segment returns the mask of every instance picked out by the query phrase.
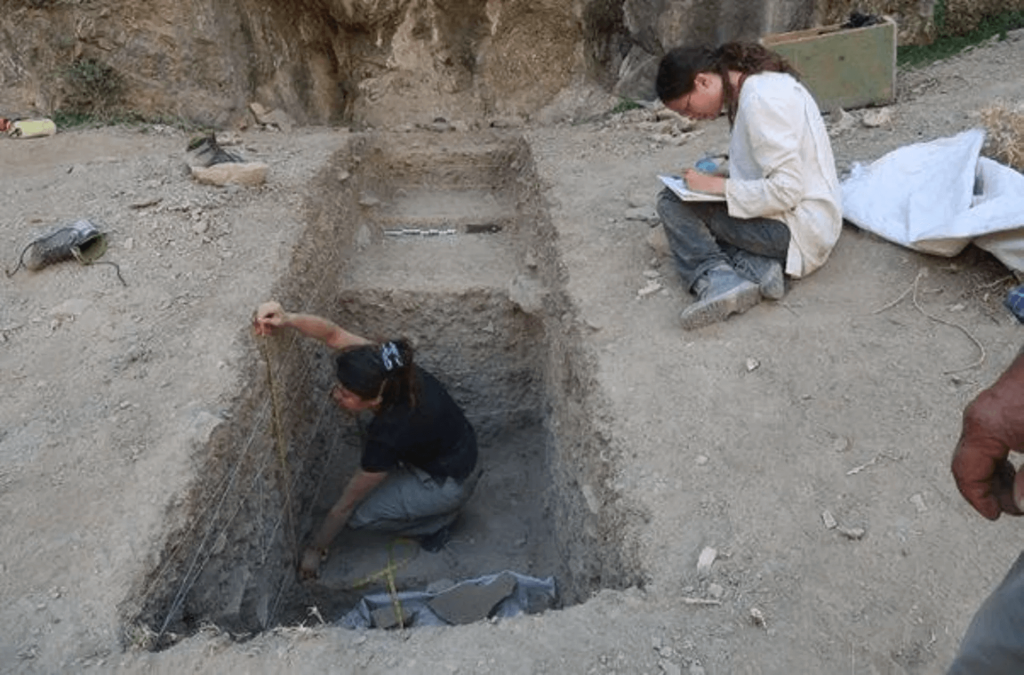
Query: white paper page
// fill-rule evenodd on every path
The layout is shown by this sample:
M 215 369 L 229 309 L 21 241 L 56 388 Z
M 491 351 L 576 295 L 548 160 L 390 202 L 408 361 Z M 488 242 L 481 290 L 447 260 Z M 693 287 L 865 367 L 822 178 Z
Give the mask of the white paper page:
M 693 191 L 688 189 L 680 176 L 672 175 L 659 175 L 659 179 L 683 201 L 725 201 L 725 196 Z

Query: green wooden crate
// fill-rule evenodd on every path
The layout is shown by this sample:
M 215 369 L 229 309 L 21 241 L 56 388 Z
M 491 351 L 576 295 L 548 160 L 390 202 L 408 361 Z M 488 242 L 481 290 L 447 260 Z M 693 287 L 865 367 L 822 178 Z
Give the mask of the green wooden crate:
M 800 72 L 802 81 L 814 97 L 823 112 L 830 112 L 837 107 L 847 109 L 892 103 L 895 99 L 896 61 L 896 24 L 886 16 L 884 22 L 867 27 L 843 29 L 839 24 L 800 31 L 769 35 L 762 38 L 761 43 L 786 58 Z

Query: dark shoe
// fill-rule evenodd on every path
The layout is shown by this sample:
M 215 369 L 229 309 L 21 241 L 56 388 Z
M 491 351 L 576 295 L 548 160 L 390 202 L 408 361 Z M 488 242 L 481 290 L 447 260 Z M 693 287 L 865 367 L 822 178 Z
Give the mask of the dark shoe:
M 18 264 L 12 272 L 8 272 L 6 276 L 11 276 L 23 266 L 32 271 L 37 271 L 56 262 L 74 259 L 84 264 L 91 264 L 106 251 L 106 238 L 89 220 L 79 220 L 72 225 L 61 228 L 50 234 L 39 238 L 30 243 L 22 252 Z
M 452 529 L 452 524 L 448 524 L 431 534 L 420 537 L 418 541 L 422 549 L 431 553 L 435 553 L 444 548 L 451 539 Z
M 757 285 L 739 276 L 733 268 L 726 264 L 721 264 L 710 270 L 700 277 L 693 287 L 698 299 L 692 304 L 684 309 L 680 316 L 680 321 L 683 328 L 689 330 L 700 328 L 723 320 L 733 314 L 744 312 L 760 302 L 761 293 Z
M 748 280 L 758 284 L 762 295 L 766 298 L 774 300 L 780 300 L 785 295 L 785 278 L 781 263 L 776 259 L 759 255 L 740 249 L 732 257 L 732 266 L 739 275 Z
M 241 163 L 242 159 L 237 155 L 224 150 L 217 141 L 214 133 L 192 139 L 187 147 L 189 165 L 193 167 L 198 166 L 206 168 L 217 164 L 228 163 Z

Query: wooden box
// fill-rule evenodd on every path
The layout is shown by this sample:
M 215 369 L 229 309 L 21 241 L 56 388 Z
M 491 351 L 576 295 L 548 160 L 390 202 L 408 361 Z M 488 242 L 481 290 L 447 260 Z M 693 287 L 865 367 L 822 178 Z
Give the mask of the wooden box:
M 769 35 L 762 38 L 761 43 L 787 59 L 800 72 L 801 80 L 815 98 L 822 112 L 830 112 L 837 107 L 847 109 L 891 103 L 895 100 L 896 64 L 896 23 L 886 16 L 883 22 L 859 28 L 841 28 L 839 24 L 799 31 Z

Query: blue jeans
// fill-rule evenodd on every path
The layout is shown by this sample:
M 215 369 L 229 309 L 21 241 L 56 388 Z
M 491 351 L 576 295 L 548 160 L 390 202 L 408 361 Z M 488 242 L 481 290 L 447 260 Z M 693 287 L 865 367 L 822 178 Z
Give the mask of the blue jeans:
M 657 211 L 663 224 L 679 272 L 686 289 L 691 290 L 696 280 L 713 267 L 722 263 L 731 264 L 731 259 L 737 249 L 779 260 L 785 268 L 791 233 L 784 222 L 767 218 L 742 219 L 729 216 L 725 202 L 684 202 L 666 187 L 658 196 Z
M 1024 555 L 1022 553 L 1000 584 L 983 603 L 974 616 L 962 640 L 958 654 L 948 670 L 948 675 L 1017 675 L 1024 672 Z

